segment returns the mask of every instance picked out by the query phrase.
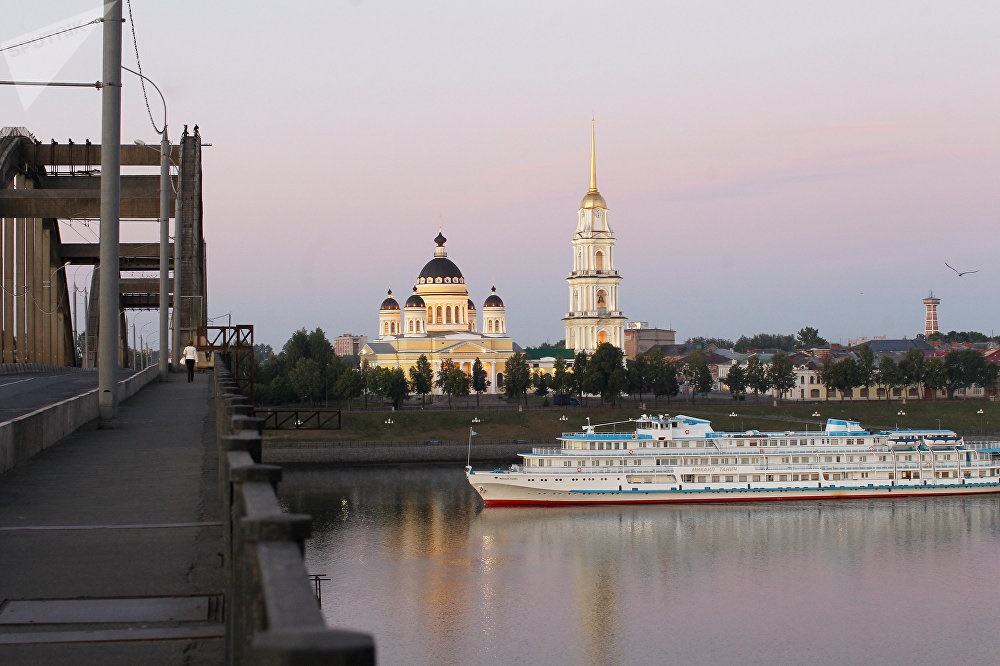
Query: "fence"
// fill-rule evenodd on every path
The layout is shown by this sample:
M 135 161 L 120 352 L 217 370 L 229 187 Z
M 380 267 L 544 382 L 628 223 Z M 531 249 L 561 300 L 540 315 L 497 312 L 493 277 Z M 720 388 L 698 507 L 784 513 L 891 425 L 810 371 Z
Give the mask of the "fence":
M 228 664 L 375 664 L 375 643 L 370 635 L 333 629 L 326 626 L 303 562 L 304 542 L 310 533 L 311 517 L 303 514 L 289 514 L 282 511 L 275 491 L 282 472 L 279 466 L 261 464 L 262 438 L 262 420 L 252 416 L 253 408 L 246 396 L 238 394 L 236 383 L 226 366 L 226 354 L 220 354 L 214 370 L 214 391 L 216 403 L 225 546 L 226 616 L 226 655 Z

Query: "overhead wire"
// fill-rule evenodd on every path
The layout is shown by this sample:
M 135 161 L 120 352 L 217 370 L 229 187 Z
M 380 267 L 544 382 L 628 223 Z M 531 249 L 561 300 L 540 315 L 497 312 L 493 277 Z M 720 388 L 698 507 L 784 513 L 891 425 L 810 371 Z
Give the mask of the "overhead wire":
M 0 52 L 10 50 L 52 37 L 72 31 L 98 23 L 100 23 L 104 21 L 103 17 L 95 19 L 83 24 L 54 32 L 15 44 L 0 48 Z
M 146 81 L 142 71 L 142 67 L 137 42 L 134 19 L 132 9 L 131 0 L 127 0 L 129 20 L 136 58 L 138 72 L 148 115 L 155 132 L 158 134 L 162 134 L 166 127 L 162 130 L 158 128 L 152 114 L 145 82 Z

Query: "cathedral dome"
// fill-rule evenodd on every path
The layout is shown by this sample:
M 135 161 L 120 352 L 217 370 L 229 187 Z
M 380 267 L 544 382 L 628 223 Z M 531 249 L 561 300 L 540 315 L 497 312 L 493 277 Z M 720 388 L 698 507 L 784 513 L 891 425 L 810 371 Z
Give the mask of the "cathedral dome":
M 503 302 L 500 297 L 496 295 L 496 289 L 494 285 L 491 290 L 491 294 L 484 303 L 484 308 L 500 308 L 504 307 Z
M 384 311 L 388 310 L 390 311 L 394 310 L 396 311 L 401 310 L 398 303 L 392 296 L 392 292 L 390 288 L 387 293 L 387 298 L 381 303 L 380 310 Z
M 476 308 L 472 299 L 468 299 L 467 305 L 467 309 L 470 311 L 474 311 L 477 309 Z
M 422 308 L 425 307 L 425 303 L 422 297 L 415 293 L 409 297 L 405 303 L 405 307 L 418 307 Z M 414 291 L 416 291 L 416 287 L 414 287 Z
M 434 258 L 423 267 L 418 277 L 418 283 L 437 282 L 440 277 L 442 282 L 455 283 L 464 283 L 464 276 L 455 263 L 448 258 L 444 247 L 447 240 L 440 231 L 434 240 L 437 245 Z

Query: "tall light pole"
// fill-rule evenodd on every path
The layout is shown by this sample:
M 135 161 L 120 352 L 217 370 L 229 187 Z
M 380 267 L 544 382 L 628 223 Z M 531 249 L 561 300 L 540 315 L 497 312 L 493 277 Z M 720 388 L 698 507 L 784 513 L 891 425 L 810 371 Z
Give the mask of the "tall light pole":
M 122 9 L 121 0 L 106 0 L 103 28 L 102 140 L 100 226 L 100 279 L 98 392 L 100 425 L 105 428 L 114 427 L 118 406 L 116 379 L 119 365 L 119 323 L 120 251 L 119 246 L 120 196 L 121 84 Z
M 161 134 L 160 191 L 159 229 L 160 233 L 159 250 L 159 333 L 161 341 L 158 360 L 160 381 L 166 381 L 168 374 L 168 350 L 163 341 L 167 340 L 169 297 L 168 285 L 169 281 L 169 235 L 168 231 L 169 219 L 170 187 L 169 165 L 170 161 L 170 145 L 168 137 L 167 106 L 162 92 L 152 80 L 135 70 L 122 66 L 123 69 L 132 73 L 150 83 L 159 95 L 163 104 L 164 116 L 162 131 L 156 130 Z M 180 266 L 175 266 L 175 272 Z

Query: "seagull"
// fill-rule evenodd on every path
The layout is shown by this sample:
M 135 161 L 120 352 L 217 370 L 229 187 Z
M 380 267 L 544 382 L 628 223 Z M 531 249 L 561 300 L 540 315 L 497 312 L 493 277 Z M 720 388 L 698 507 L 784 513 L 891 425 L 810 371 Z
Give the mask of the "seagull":
M 960 271 L 949 264 L 945 261 L 945 265 L 956 273 L 960 277 L 966 274 L 970 274 L 979 272 L 979 269 L 976 270 Z

